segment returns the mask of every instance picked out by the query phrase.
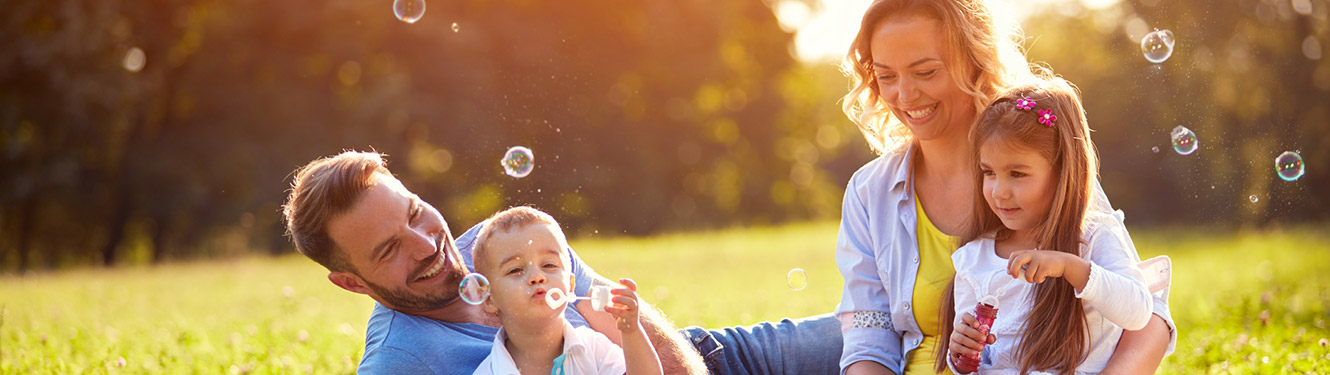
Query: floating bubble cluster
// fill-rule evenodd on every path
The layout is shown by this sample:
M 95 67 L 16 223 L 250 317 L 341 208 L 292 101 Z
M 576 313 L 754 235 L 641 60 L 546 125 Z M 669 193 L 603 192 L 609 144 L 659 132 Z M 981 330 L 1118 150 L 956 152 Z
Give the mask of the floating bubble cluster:
M 1141 39 L 1141 48 L 1145 58 L 1152 63 L 1161 63 L 1167 60 L 1171 56 L 1175 42 L 1174 37 L 1172 32 L 1168 30 L 1155 30 Z
M 461 297 L 467 304 L 478 305 L 482 303 L 489 297 L 490 291 L 490 283 L 484 276 L 478 273 L 470 273 L 463 278 L 459 285 L 459 293 Z
M 425 12 L 426 4 L 424 0 L 394 0 L 394 13 L 399 20 L 407 23 L 412 24 L 420 20 Z
M 531 173 L 534 167 L 534 158 L 531 150 L 525 147 L 519 146 L 515 146 L 508 149 L 501 161 L 503 167 L 507 175 L 517 178 L 521 178 L 525 177 Z
M 1303 160 L 1299 153 L 1290 151 L 1285 151 L 1276 158 L 1275 163 L 1277 172 L 1280 178 L 1286 181 L 1294 181 L 1303 176 L 1304 172 Z
M 787 286 L 791 289 L 797 291 L 805 289 L 807 285 L 807 276 L 805 271 L 800 268 L 793 268 L 787 274 Z
M 1170 134 L 1174 150 L 1181 155 L 1188 155 L 1194 152 L 1198 149 L 1198 141 L 1194 132 L 1183 126 L 1179 125 L 1172 130 Z

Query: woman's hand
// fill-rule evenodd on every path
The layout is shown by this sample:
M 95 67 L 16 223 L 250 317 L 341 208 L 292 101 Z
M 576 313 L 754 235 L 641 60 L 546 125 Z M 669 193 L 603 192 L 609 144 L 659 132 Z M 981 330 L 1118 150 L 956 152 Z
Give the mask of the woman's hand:
M 608 312 L 614 316 L 619 330 L 625 333 L 636 332 L 640 330 L 639 325 L 639 305 L 637 296 L 635 292 L 637 288 L 635 283 L 632 279 L 622 278 L 618 282 L 626 287 L 622 288 L 616 288 L 611 290 L 612 299 L 610 304 L 605 307 L 605 311 Z
M 1008 274 L 1015 278 L 1032 283 L 1041 283 L 1051 277 L 1063 277 L 1075 287 L 1078 292 L 1084 289 L 1088 280 L 1090 272 L 1090 266 L 1089 262 L 1080 257 L 1070 253 L 1050 250 L 1021 250 L 1010 253 L 1008 267 Z
M 950 344 L 949 349 L 954 354 L 968 355 L 972 356 L 980 354 L 984 344 L 991 344 L 995 342 L 996 338 L 995 336 L 986 332 L 980 332 L 978 329 L 979 324 L 976 318 L 970 313 L 964 313 L 961 317 L 963 324 L 955 326 L 950 339 Z

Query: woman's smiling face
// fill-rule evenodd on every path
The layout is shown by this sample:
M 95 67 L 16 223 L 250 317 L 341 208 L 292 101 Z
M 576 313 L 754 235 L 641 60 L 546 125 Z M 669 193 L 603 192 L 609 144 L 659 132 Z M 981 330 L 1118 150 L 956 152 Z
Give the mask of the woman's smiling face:
M 946 62 L 944 38 L 939 20 L 923 15 L 900 15 L 883 20 L 877 27 L 870 44 L 875 76 L 881 101 L 908 127 L 915 138 L 924 141 L 947 136 L 965 136 L 976 115 L 972 97 L 961 89 L 952 78 L 951 68 Z

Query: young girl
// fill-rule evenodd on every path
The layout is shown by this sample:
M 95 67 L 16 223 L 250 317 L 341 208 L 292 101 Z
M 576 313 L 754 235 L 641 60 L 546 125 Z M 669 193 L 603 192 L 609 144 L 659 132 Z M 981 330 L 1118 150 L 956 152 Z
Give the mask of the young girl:
M 944 335 L 951 343 L 939 347 L 937 371 L 949 368 L 960 375 L 962 356 L 980 356 L 977 367 L 979 373 L 1008 374 L 1039 372 L 1063 374 L 1096 373 L 1104 369 L 1124 330 L 1144 328 L 1152 314 L 1152 299 L 1138 267 L 1139 257 L 1129 246 L 1129 239 L 1119 217 L 1087 210 L 1097 170 L 1097 156 L 1076 90 L 1063 79 L 1053 78 L 1006 92 L 980 114 L 971 135 L 977 164 L 976 183 L 975 221 L 960 238 L 964 245 L 951 255 L 956 272 L 954 280 L 954 302 L 944 300 L 941 311 Z M 981 302 L 998 309 L 991 327 L 982 327 L 972 314 Z M 980 353 L 981 342 L 989 343 Z

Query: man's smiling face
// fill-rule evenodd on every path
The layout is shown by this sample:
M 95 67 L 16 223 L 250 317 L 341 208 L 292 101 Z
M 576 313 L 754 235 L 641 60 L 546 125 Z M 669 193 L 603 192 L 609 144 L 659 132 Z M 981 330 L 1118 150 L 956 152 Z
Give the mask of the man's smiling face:
M 434 310 L 458 301 L 458 282 L 468 273 L 442 215 L 433 207 L 410 192 L 395 178 L 387 174 L 375 173 L 374 181 L 350 210 L 331 219 L 328 224 L 328 233 L 353 267 L 351 272 L 334 272 L 328 276 L 338 286 L 351 291 L 368 295 L 386 307 L 405 312 L 416 312 Z

